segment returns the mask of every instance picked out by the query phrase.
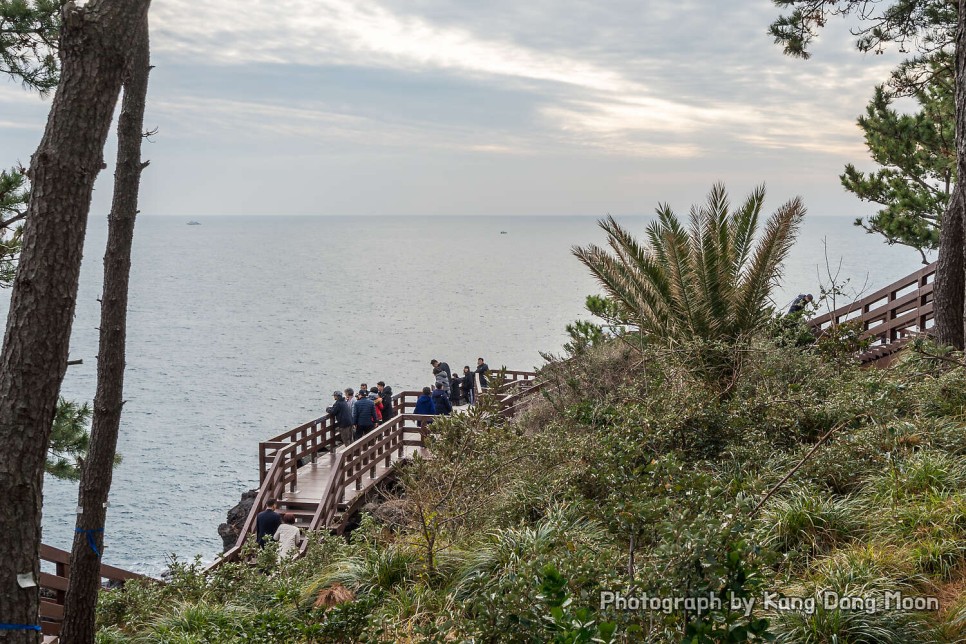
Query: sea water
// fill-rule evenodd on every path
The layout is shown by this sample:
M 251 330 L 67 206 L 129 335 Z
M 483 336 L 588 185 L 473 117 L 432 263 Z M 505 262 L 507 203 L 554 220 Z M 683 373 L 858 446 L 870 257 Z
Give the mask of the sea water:
M 483 356 L 491 367 L 529 369 L 541 364 L 540 351 L 558 352 L 566 339 L 565 324 L 583 315 L 584 296 L 599 291 L 592 276 L 571 254 L 572 245 L 604 242 L 595 217 L 198 217 L 199 225 L 188 226 L 186 217 L 141 216 L 137 224 L 130 291 L 125 405 L 118 448 L 124 462 L 115 470 L 105 535 L 105 562 L 156 575 L 173 555 L 210 561 L 222 549 L 217 527 L 243 491 L 257 486 L 257 442 L 321 415 L 334 390 L 384 380 L 397 391 L 432 384 L 430 358 L 447 361 L 456 372 Z M 818 292 L 828 264 L 855 288 L 869 292 L 919 268 L 917 252 L 888 245 L 852 225 L 848 218 L 812 216 L 805 221 L 774 299 L 784 308 L 797 293 Z M 70 367 L 61 392 L 68 400 L 91 401 L 95 392 L 99 307 L 106 220 L 95 217 L 87 235 L 70 355 L 84 364 Z M 77 484 L 50 479 L 45 482 L 44 542 L 69 550 L 73 535 Z M 649 217 L 621 219 L 631 230 L 642 234 Z M 0 314 L 5 320 L 10 291 L 0 292 Z

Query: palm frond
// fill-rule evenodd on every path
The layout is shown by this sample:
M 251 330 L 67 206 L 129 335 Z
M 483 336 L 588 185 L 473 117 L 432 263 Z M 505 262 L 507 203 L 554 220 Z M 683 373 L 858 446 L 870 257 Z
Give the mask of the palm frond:
M 736 342 L 765 321 L 768 294 L 780 276 L 782 262 L 790 250 L 805 211 L 801 200 L 796 198 L 783 205 L 766 223 L 760 240 L 755 241 L 765 195 L 764 186 L 757 186 L 738 209 L 733 212 L 724 184 L 713 185 L 703 205 L 691 207 L 686 227 L 668 204 L 659 204 L 656 219 L 645 229 L 645 243 L 640 242 L 610 216 L 598 223 L 607 235 L 607 248 L 592 245 L 585 247 L 575 246 L 572 251 L 590 270 L 605 291 L 627 315 L 628 321 L 653 338 L 673 343 L 685 339 L 698 339 L 709 343 Z

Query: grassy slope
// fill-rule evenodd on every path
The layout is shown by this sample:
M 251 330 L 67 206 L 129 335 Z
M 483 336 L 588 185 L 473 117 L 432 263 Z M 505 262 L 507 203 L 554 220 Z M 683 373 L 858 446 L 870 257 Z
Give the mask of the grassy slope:
M 859 370 L 832 355 L 821 356 L 763 340 L 741 353 L 741 373 L 732 381 L 710 383 L 695 373 L 692 349 L 633 351 L 620 343 L 600 348 L 578 360 L 545 368 L 558 387 L 517 425 L 494 426 L 481 414 L 438 422 L 433 461 L 414 463 L 404 475 L 407 527 L 391 529 L 366 519 L 350 543 L 317 534 L 308 559 L 277 566 L 266 552 L 262 567 L 228 566 L 206 581 L 190 566 L 176 566 L 174 581 L 161 589 L 137 586 L 105 594 L 100 605 L 101 641 L 205 642 L 254 641 L 405 641 L 409 640 L 578 641 L 615 632 L 619 640 L 681 641 L 683 631 L 718 642 L 764 626 L 783 642 L 952 642 L 966 637 L 966 492 L 966 373 L 913 357 L 889 371 Z M 880 598 L 885 590 L 939 597 L 939 612 L 815 610 L 812 615 L 757 609 L 751 620 L 724 609 L 708 614 L 597 610 L 600 590 L 630 590 L 662 597 L 728 592 L 759 598 L 764 590 L 807 596 L 820 589 Z M 833 427 L 832 438 L 752 517 L 755 504 Z M 330 609 L 311 607 L 319 591 L 347 587 L 354 599 Z

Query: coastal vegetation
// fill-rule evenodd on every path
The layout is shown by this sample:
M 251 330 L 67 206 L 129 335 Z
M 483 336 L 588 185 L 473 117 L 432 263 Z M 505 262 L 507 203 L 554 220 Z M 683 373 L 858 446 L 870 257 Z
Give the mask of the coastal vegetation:
M 761 307 L 742 333 L 690 338 L 635 324 L 628 301 L 592 297 L 593 310 L 625 315 L 622 328 L 572 324 L 573 340 L 565 356 L 548 356 L 539 376 L 549 383 L 538 402 L 516 421 L 506 422 L 483 402 L 470 413 L 435 420 L 427 459 L 415 458 L 401 471 L 391 513 L 366 514 L 348 538 L 314 533 L 304 559 L 278 561 L 273 548 L 249 547 L 250 563 L 225 563 L 208 575 L 197 562 L 174 562 L 167 583 L 131 582 L 122 590 L 103 593 L 98 607 L 99 642 L 379 641 L 950 642 L 966 638 L 966 494 L 966 373 L 957 354 L 923 343 L 886 370 L 862 369 L 854 362 L 855 336 L 847 327 L 817 343 L 803 320 Z M 712 348 L 729 348 L 735 360 L 727 378 L 695 358 Z M 674 222 L 666 216 L 635 258 L 650 257 Z M 633 247 L 630 235 L 605 222 L 622 249 Z M 756 195 L 734 214 L 736 222 L 756 210 Z M 920 602 L 924 610 L 896 610 L 897 601 Z M 755 253 L 767 247 L 768 226 Z
M 943 65 L 947 85 L 923 85 L 916 97 L 925 116 L 904 119 L 889 110 L 889 97 L 878 93 L 863 125 L 875 160 L 898 169 L 866 176 L 847 168 L 842 182 L 859 196 L 887 207 L 865 225 L 893 242 L 940 250 L 935 300 L 937 347 L 921 341 L 888 371 L 862 370 L 852 360 L 857 334 L 846 326 L 815 342 L 800 318 L 779 316 L 766 302 L 805 209 L 797 200 L 784 205 L 755 237 L 765 193 L 757 190 L 734 212 L 721 186 L 692 211 L 689 228 L 663 206 L 643 245 L 612 219 L 603 222 L 611 250 L 578 247 L 576 254 L 600 280 L 606 293 L 588 301 L 607 326 L 575 321 L 565 357 L 548 356 L 540 377 L 551 384 L 522 419 L 505 423 L 483 402 L 470 413 L 434 422 L 428 459 L 415 458 L 400 471 L 396 520 L 366 516 L 348 539 L 315 533 L 304 559 L 280 561 L 270 546 L 207 574 L 198 563 L 173 562 L 167 583 L 131 582 L 122 590 L 98 593 L 99 555 L 122 401 L 127 283 L 138 185 L 147 60 L 147 1 L 0 1 L 0 70 L 41 93 L 57 89 L 47 129 L 28 170 L 0 172 L 0 283 L 13 285 L 0 368 L 0 496 L 0 611 L 13 641 L 35 641 L 43 472 L 83 479 L 63 628 L 65 641 L 93 639 L 95 601 L 101 642 L 368 641 L 623 641 L 946 642 L 966 639 L 966 435 L 966 386 L 962 350 L 966 189 L 955 182 L 966 159 L 963 136 L 950 151 L 950 131 L 934 124 L 953 113 L 959 130 L 966 121 L 966 92 L 947 84 L 966 78 L 966 56 L 943 57 L 966 22 L 952 2 L 896 0 L 876 14 L 854 0 L 775 0 L 791 10 L 771 30 L 789 54 L 807 57 L 810 42 L 831 15 L 858 15 L 860 51 L 876 51 L 888 42 L 915 45 L 922 55 L 904 70 Z M 83 429 L 87 409 L 60 401 L 91 194 L 122 85 L 121 143 L 102 310 L 98 394 L 90 443 Z M 888 604 L 901 596 L 912 600 L 912 611 Z M 900 132 L 912 147 L 890 146 Z M 645 601 L 626 611 L 620 598 Z

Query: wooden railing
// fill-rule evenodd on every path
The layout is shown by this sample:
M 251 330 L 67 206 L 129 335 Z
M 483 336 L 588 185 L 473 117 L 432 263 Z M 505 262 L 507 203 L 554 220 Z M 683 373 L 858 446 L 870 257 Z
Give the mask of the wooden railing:
M 853 303 L 839 308 L 811 320 L 810 325 L 818 332 L 823 332 L 833 326 L 848 322 L 858 324 L 862 331 L 862 338 L 872 338 L 872 347 L 860 356 L 860 360 L 867 363 L 881 359 L 893 353 L 915 335 L 930 330 L 933 319 L 933 294 L 936 263 L 933 263 Z
M 225 561 L 234 560 L 243 548 L 245 541 L 254 530 L 257 515 L 268 507 L 271 501 L 282 497 L 286 487 L 293 492 L 297 487 L 299 466 L 321 455 L 334 452 L 342 443 L 341 432 L 332 413 L 284 432 L 259 444 L 259 489 L 234 546 L 225 552 L 209 566 L 209 571 Z M 401 414 L 415 407 L 415 401 L 422 392 L 404 391 L 393 396 L 394 414 Z
M 309 525 L 310 530 L 334 527 L 337 533 L 341 534 L 347 525 L 345 520 L 365 498 L 362 490 L 378 483 L 391 473 L 394 465 L 393 455 L 399 460 L 405 456 L 407 447 L 413 447 L 415 453 L 425 446 L 425 438 L 428 425 L 435 419 L 433 415 L 400 414 L 365 435 L 339 454 L 332 468 L 318 507 Z M 338 524 L 334 523 L 335 514 L 341 510 L 343 518 Z M 347 494 L 350 490 L 353 494 L 352 499 L 347 501 Z M 364 477 L 369 479 L 368 485 L 363 482 Z
M 341 434 L 332 415 L 328 414 L 259 443 L 259 464 L 260 486 L 235 545 L 224 553 L 209 566 L 209 571 L 223 563 L 237 558 L 248 536 L 254 532 L 257 515 L 268 507 L 269 502 L 282 497 L 286 489 L 293 492 L 297 487 L 299 467 L 315 458 L 334 458 L 323 495 L 308 527 L 312 530 L 334 527 L 338 533 L 345 529 L 345 521 L 333 526 L 334 517 L 341 509 L 345 518 L 352 514 L 365 495 L 356 493 L 347 504 L 347 492 L 363 490 L 363 477 L 368 477 L 371 484 L 377 483 L 391 473 L 394 453 L 398 459 L 404 457 L 407 446 L 420 449 L 425 446 L 424 437 L 434 416 L 411 414 L 422 391 L 404 391 L 393 396 L 395 417 L 383 423 L 336 455 L 337 447 L 342 445 Z M 534 384 L 535 372 L 502 369 L 490 372 L 489 379 L 494 385 L 483 390 L 477 373 L 475 380 L 478 395 L 494 396 L 499 404 L 499 413 L 510 419 L 525 408 L 529 394 L 538 392 L 541 387 Z
M 40 545 L 40 561 L 54 564 L 55 572 L 51 573 L 41 571 L 40 576 L 41 599 L 40 606 L 40 623 L 44 636 L 59 636 L 64 616 L 64 607 L 70 572 L 70 553 L 47 545 Z M 105 564 L 100 564 L 100 578 L 109 585 L 120 584 L 131 579 L 149 579 L 141 575 Z

